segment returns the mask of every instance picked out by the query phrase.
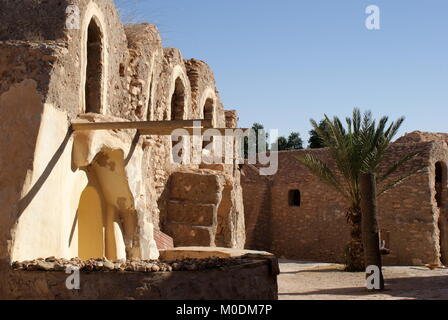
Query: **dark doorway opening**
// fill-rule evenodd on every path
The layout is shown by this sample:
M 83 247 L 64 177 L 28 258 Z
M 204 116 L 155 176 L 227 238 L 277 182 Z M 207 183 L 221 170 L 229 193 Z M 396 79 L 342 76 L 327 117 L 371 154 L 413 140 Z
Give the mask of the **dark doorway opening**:
M 445 196 L 446 189 L 447 173 L 446 164 L 440 161 L 435 164 L 435 198 L 437 205 L 439 209 L 439 218 L 438 225 L 440 233 L 439 237 L 440 245 L 441 261 L 444 265 L 448 265 L 448 236 L 447 231 L 448 225 L 446 209 L 445 203 L 446 199 L 446 194 Z

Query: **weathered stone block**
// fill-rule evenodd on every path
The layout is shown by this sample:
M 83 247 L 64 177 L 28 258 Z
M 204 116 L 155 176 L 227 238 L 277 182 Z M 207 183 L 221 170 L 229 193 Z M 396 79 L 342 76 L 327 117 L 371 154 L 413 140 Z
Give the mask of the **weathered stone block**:
M 220 182 L 219 176 L 210 174 L 203 174 L 191 173 L 177 172 L 172 175 L 171 179 L 170 198 L 173 199 L 182 200 L 206 204 L 217 204 L 220 200 L 219 196 L 223 185 Z
M 225 169 L 223 164 L 207 164 L 203 163 L 198 167 L 201 169 L 206 169 L 210 170 L 221 171 L 223 172 Z
M 180 202 L 170 201 L 168 204 L 168 219 L 170 222 L 181 223 L 200 226 L 206 226 L 210 227 L 216 224 L 216 220 L 217 210 L 215 205 L 207 205 L 193 204 Z
M 169 223 L 167 226 L 166 231 L 174 240 L 175 247 L 184 246 L 202 246 L 206 247 L 211 246 L 215 246 L 215 238 L 216 228 L 210 227 L 191 226 L 191 225 L 176 223 Z

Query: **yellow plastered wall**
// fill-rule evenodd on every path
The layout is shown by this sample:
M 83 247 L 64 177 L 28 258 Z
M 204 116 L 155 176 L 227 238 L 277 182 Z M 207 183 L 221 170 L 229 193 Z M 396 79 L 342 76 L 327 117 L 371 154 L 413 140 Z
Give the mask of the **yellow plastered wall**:
M 79 256 L 81 259 L 100 258 L 104 258 L 104 234 L 103 211 L 103 205 L 100 192 L 95 186 L 90 185 L 83 191 L 78 209 L 78 242 Z

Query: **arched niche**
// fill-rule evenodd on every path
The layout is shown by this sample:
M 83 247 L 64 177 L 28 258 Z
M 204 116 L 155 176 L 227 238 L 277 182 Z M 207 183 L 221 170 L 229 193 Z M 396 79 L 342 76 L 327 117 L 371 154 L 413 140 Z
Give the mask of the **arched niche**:
M 181 120 L 185 119 L 186 113 L 186 90 L 185 85 L 180 77 L 178 77 L 177 79 L 176 77 L 174 91 L 171 97 L 171 104 L 170 102 L 171 110 L 171 120 Z
M 87 50 L 86 78 L 85 85 L 85 101 L 86 113 L 97 113 L 101 114 L 103 109 L 103 86 L 104 68 L 105 64 L 103 50 L 104 52 L 104 37 L 98 19 L 94 16 L 89 23 L 87 35 L 87 42 L 86 46 Z
M 188 98 L 186 77 L 182 70 L 180 66 L 176 66 L 173 71 L 172 89 L 170 99 L 170 120 L 183 120 L 188 119 L 189 113 L 188 106 L 189 108 L 189 103 Z M 171 141 L 172 151 L 172 160 L 176 163 L 180 164 L 181 162 L 185 162 L 185 157 L 187 154 L 183 151 L 188 147 L 187 140 L 189 138 L 184 136 L 178 137 L 173 136 Z
M 107 114 L 107 95 L 108 89 L 107 85 L 108 73 L 108 51 L 109 53 L 108 33 L 106 27 L 105 18 L 103 13 L 95 2 L 91 1 L 87 6 L 81 20 L 80 65 L 80 76 L 79 99 L 81 108 L 80 112 L 91 112 L 103 114 Z

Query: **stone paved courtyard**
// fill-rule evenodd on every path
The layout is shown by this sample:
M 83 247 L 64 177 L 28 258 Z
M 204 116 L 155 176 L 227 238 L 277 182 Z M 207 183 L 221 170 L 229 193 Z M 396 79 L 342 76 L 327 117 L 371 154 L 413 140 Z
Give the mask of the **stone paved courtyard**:
M 384 272 L 386 283 L 386 291 L 379 294 L 371 294 L 365 290 L 365 278 L 363 273 L 353 273 L 343 272 L 343 265 L 291 261 L 281 260 L 280 265 L 281 273 L 278 279 L 280 300 L 386 300 L 419 299 L 448 299 L 448 269 L 430 270 L 424 267 L 385 267 Z

